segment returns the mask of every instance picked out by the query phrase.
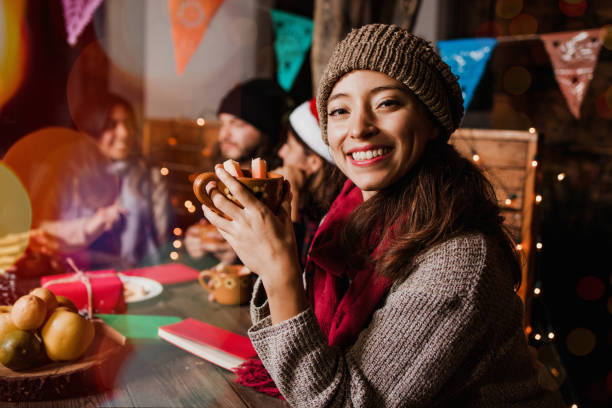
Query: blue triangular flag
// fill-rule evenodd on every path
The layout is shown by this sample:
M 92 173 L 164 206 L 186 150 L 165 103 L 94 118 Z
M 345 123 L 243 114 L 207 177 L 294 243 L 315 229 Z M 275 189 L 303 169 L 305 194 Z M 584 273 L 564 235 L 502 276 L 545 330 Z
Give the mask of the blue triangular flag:
M 313 23 L 310 19 L 297 15 L 277 10 L 271 10 L 271 14 L 276 35 L 274 46 L 277 58 L 277 75 L 280 86 L 287 91 L 289 91 L 304 61 L 305 56 L 311 45 L 312 39 Z
M 475 90 L 485 69 L 492 52 L 498 42 L 495 38 L 476 38 L 472 39 L 463 39 L 439 41 L 437 45 L 442 59 L 446 63 L 450 66 L 452 72 L 458 77 L 464 101 L 464 110 L 467 110 L 473 96 Z

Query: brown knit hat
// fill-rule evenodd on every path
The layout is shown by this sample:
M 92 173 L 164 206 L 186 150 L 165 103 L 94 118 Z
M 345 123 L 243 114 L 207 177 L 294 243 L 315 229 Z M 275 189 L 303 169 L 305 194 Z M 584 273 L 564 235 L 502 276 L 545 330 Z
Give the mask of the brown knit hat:
M 370 70 L 383 73 L 403 84 L 412 91 L 439 123 L 444 131 L 442 136 L 447 140 L 450 135 L 460 124 L 463 114 L 463 99 L 457 79 L 452 73 L 448 65 L 444 63 L 428 42 L 395 25 L 377 24 L 370 24 L 351 31 L 341 42 L 337 44 L 319 83 L 317 105 L 323 137 L 327 144 L 327 101 L 335 84 L 346 74 L 355 70 Z

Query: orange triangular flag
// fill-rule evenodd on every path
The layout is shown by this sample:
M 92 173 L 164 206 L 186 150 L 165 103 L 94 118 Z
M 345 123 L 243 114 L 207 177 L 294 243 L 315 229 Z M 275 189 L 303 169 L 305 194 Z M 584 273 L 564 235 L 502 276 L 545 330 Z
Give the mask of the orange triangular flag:
M 591 80 L 601 46 L 599 35 L 600 29 L 546 34 L 539 35 L 551 59 L 556 78 L 570 110 L 575 117 L 579 119 L 581 105 Z
M 169 0 L 169 6 L 172 28 L 177 73 L 181 75 L 190 59 L 195 52 L 203 36 L 210 21 L 224 0 Z

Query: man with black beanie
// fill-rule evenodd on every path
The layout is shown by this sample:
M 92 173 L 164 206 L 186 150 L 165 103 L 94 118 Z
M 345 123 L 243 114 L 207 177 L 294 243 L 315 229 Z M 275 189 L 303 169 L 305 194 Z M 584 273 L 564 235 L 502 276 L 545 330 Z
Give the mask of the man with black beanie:
M 219 140 L 220 160 L 232 159 L 240 163 L 242 167 L 250 167 L 251 159 L 259 157 L 265 160 L 269 169 L 273 169 L 280 165 L 282 161 L 277 153 L 284 142 L 286 116 L 288 112 L 288 96 L 274 79 L 262 78 L 257 78 L 240 83 L 229 91 L 220 103 L 217 113 L 221 126 L 219 132 Z M 213 239 L 207 240 L 202 239 L 201 226 L 207 222 L 203 220 L 186 230 L 185 247 L 192 258 L 199 259 L 207 253 L 211 253 L 221 261 L 227 263 L 232 263 L 237 260 L 236 255 L 227 242 Z
M 219 133 L 219 142 L 222 158 L 236 160 L 245 166 L 250 165 L 250 160 L 255 157 L 260 157 L 268 162 L 268 168 L 275 168 L 279 163 L 278 150 L 283 143 L 284 127 L 283 123 L 286 119 L 288 97 L 275 80 L 271 79 L 258 78 L 247 81 L 236 86 L 222 99 L 217 112 L 221 125 Z

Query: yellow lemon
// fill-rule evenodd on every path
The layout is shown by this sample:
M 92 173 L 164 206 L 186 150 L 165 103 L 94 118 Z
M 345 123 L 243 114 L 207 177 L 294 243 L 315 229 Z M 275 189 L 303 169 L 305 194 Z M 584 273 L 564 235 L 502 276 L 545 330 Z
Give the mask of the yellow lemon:
M 68 361 L 77 359 L 83 355 L 93 340 L 95 333 L 93 322 L 63 307 L 58 307 L 49 317 L 43 327 L 41 332 L 43 341 L 48 357 L 54 361 Z
M 49 289 L 41 287 L 37 287 L 29 293 L 40 298 L 45 302 L 46 306 L 47 314 L 46 316 L 48 317 L 58 305 L 58 302 L 55 295 Z
M 11 317 L 16 327 L 22 330 L 35 330 L 43 324 L 47 315 L 46 306 L 45 302 L 39 297 L 32 295 L 24 295 L 15 302 L 11 311 Z
M 57 302 L 59 307 L 66 307 L 72 311 L 76 313 L 78 313 L 78 309 L 76 305 L 75 305 L 73 301 L 66 297 L 61 295 L 56 295 Z

